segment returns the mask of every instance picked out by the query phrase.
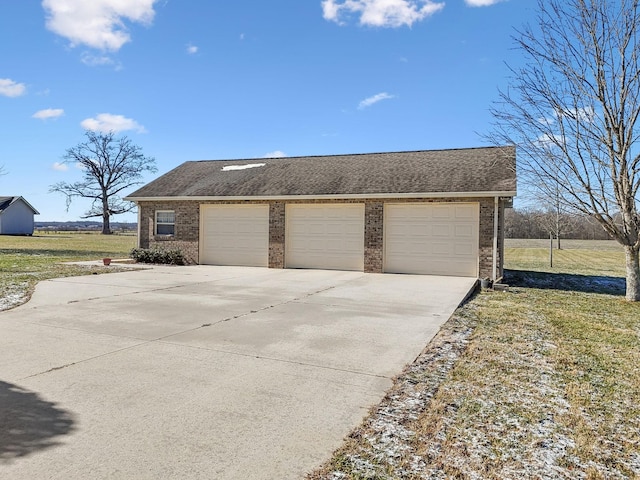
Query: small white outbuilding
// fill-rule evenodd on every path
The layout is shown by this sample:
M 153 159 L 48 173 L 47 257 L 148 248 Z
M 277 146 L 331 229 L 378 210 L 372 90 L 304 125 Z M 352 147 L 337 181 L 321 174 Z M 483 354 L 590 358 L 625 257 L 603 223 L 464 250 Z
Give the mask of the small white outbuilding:
M 34 216 L 40 213 L 21 196 L 0 196 L 0 235 L 32 235 L 34 230 Z

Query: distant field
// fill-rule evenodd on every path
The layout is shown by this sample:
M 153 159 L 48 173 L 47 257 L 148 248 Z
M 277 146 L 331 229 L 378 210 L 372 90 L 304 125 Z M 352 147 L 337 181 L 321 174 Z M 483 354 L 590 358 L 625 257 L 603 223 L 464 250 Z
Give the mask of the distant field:
M 549 263 L 549 239 L 506 239 L 505 244 L 505 268 L 509 270 L 522 270 L 526 271 L 619 277 L 625 277 L 625 255 L 622 247 L 616 241 L 586 240 L 561 240 L 562 250 L 556 250 L 554 241 L 553 258 L 553 268 Z
M 98 233 L 91 233 L 62 232 L 58 233 L 50 233 L 36 234 L 32 236 L 12 236 L 0 235 L 0 254 L 22 254 L 62 258 L 66 261 L 81 260 L 89 260 L 106 256 L 117 257 L 127 257 L 131 248 L 136 247 L 137 239 L 136 234 L 126 234 L 102 235 Z
M 562 249 L 581 249 L 596 250 L 619 251 L 623 251 L 622 247 L 618 242 L 611 240 L 577 240 L 561 239 L 561 245 Z M 505 246 L 508 248 L 543 248 L 548 249 L 550 241 L 549 239 L 505 239 Z M 557 242 L 555 239 L 553 243 L 555 249 Z
M 102 235 L 95 233 L 78 233 L 67 232 L 25 236 L 0 236 L 0 311 L 20 304 L 27 300 L 38 281 L 46 279 L 112 271 L 103 268 L 63 265 L 62 262 L 97 260 L 105 257 L 118 258 L 127 258 L 131 249 L 136 246 L 137 239 L 136 235 Z

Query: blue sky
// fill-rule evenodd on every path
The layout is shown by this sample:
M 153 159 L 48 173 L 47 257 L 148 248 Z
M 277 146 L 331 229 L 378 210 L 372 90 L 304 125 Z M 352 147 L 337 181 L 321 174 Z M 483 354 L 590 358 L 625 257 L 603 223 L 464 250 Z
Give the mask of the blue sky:
M 227 2 L 206 0 L 33 0 L 0 2 L 0 42 L 3 46 L 0 71 L 0 162 L 7 174 L 0 177 L 0 195 L 22 195 L 42 213 L 35 220 L 76 220 L 90 207 L 87 200 L 75 200 L 67 213 L 63 195 L 48 193 L 51 183 L 80 180 L 81 170 L 60 164 L 65 151 L 83 141 L 85 129 L 114 131 L 129 138 L 157 161 L 159 176 L 187 160 L 251 158 L 472 147 L 484 145 L 478 134 L 490 129 L 489 107 L 497 97 L 498 88 L 507 88 L 508 65 L 518 65 L 518 53 L 513 50 L 513 29 L 535 19 L 535 0 L 284 0 Z M 136 221 L 134 213 L 114 217 L 114 221 Z

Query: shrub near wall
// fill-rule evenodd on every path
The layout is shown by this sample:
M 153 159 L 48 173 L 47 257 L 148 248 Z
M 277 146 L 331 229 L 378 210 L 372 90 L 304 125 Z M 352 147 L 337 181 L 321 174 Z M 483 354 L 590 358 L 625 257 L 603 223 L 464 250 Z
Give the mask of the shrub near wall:
M 130 253 L 130 257 L 134 260 L 139 263 L 174 265 L 185 265 L 184 257 L 181 251 L 177 249 L 163 249 L 153 248 L 149 249 L 143 248 L 133 248 Z

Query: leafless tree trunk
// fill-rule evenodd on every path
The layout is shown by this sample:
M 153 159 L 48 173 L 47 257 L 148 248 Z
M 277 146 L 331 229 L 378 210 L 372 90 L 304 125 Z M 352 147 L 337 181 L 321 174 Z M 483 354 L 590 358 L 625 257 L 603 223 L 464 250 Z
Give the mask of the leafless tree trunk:
M 110 218 L 113 211 L 109 205 L 109 196 L 107 191 L 103 188 L 102 200 L 102 220 L 103 218 L 102 232 L 100 232 L 104 235 L 110 235 L 112 232 L 110 226 Z
M 561 238 L 571 231 L 574 218 L 566 210 L 561 200 L 559 187 L 556 184 L 555 193 L 552 198 L 547 198 L 544 202 L 546 205 L 546 209 L 536 216 L 540 226 L 556 240 L 557 249 L 561 251 Z
M 624 246 L 627 256 L 627 301 L 640 301 L 640 266 L 638 261 L 640 246 L 639 190 L 640 186 L 640 152 L 638 119 L 640 112 L 640 0 L 538 0 L 537 24 L 517 32 L 516 43 L 523 55 L 523 67 L 513 68 L 510 89 L 500 92 L 500 99 L 492 109 L 495 121 L 493 131 L 488 137 L 493 143 L 518 145 L 519 177 L 539 190 L 541 195 L 551 199 L 557 186 L 563 208 L 591 216 L 615 239 Z

